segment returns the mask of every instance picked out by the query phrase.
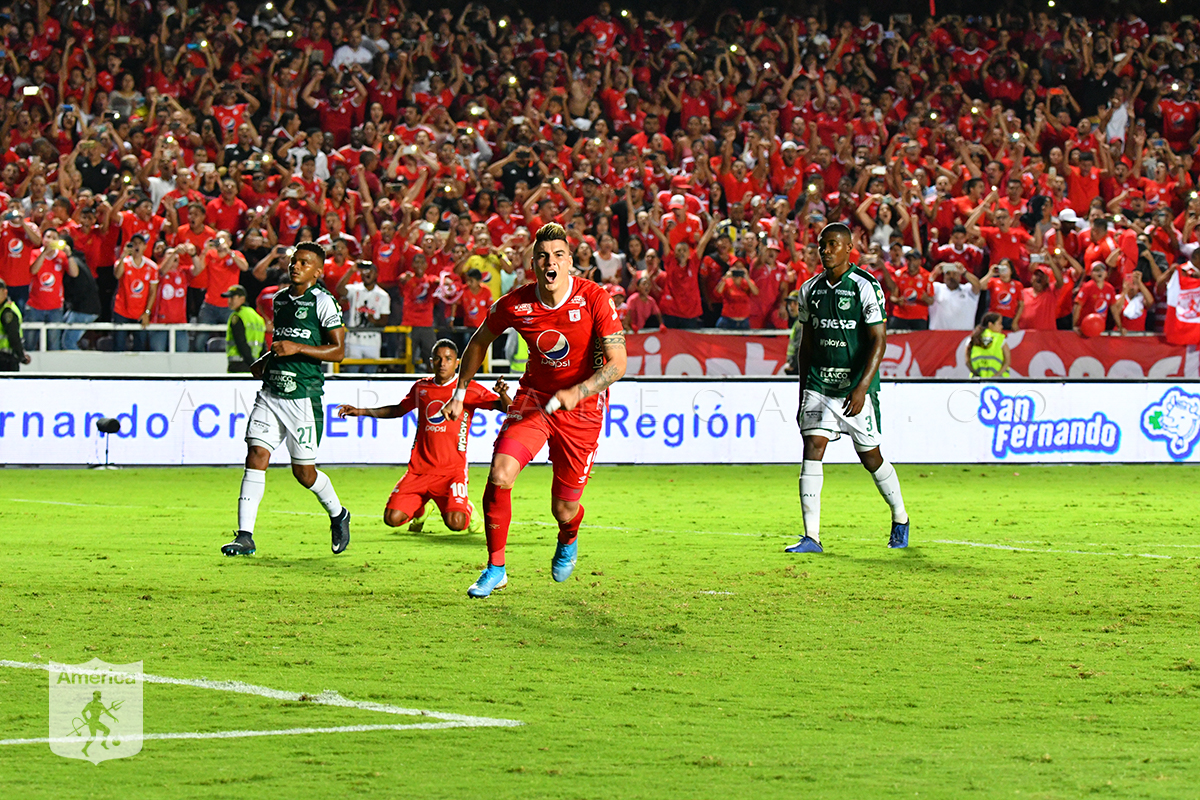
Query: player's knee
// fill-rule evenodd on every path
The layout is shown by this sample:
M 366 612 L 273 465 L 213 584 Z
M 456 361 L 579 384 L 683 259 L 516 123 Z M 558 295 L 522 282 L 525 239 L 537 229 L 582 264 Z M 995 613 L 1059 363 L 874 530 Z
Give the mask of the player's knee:
M 499 471 L 494 468 L 489 472 L 488 483 L 493 485 L 499 489 L 511 489 L 515 483 L 515 474 L 509 474 L 505 471 L 501 470 Z
M 295 478 L 300 484 L 306 488 L 310 488 L 316 481 L 316 469 L 315 465 L 303 464 L 292 464 L 292 472 Z
M 409 517 L 401 511 L 392 509 L 386 509 L 384 516 L 385 525 L 392 527 L 398 527 L 409 521 Z
M 803 446 L 804 460 L 822 460 L 828 440 L 820 437 L 805 437 Z
M 870 472 L 875 473 L 882 465 L 884 460 L 878 447 L 867 451 L 863 451 L 858 453 L 859 458 L 864 467 Z
M 501 453 L 494 456 L 489 472 L 488 482 L 504 490 L 512 487 L 523 465 L 511 455 Z
M 468 523 L 466 514 L 462 512 L 452 512 L 443 516 L 443 520 L 447 528 L 452 531 L 461 531 L 467 529 Z
M 558 522 L 570 522 L 578 512 L 579 502 L 557 498 L 552 498 L 552 514 Z
M 248 469 L 265 470 L 269 466 L 270 451 L 258 446 L 249 446 L 244 466 Z

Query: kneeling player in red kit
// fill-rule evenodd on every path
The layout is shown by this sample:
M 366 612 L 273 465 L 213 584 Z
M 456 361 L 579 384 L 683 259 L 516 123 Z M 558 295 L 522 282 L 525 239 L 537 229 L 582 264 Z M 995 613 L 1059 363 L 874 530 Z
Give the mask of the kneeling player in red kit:
M 469 499 L 467 471 L 467 445 L 472 411 L 489 409 L 507 411 L 511 402 L 505 381 L 498 380 L 493 394 L 475 381 L 469 381 L 460 417 L 452 423 L 446 419 L 445 407 L 455 393 L 459 355 L 457 344 L 447 339 L 441 339 L 434 344 L 430 361 L 433 376 L 417 381 L 400 404 L 369 409 L 343 405 L 338 408 L 339 417 L 360 416 L 388 419 L 402 417 L 415 409 L 418 413 L 418 425 L 407 471 L 393 491 L 385 508 L 384 521 L 388 526 L 398 527 L 412 520 L 411 530 L 420 530 L 426 514 L 423 510 L 431 499 L 436 504 L 447 527 L 454 531 L 483 532 L 483 525 Z
M 465 350 L 454 397 L 446 407 L 446 416 L 454 421 L 463 413 L 471 381 L 492 342 L 508 328 L 514 328 L 528 345 L 530 356 L 522 382 L 496 441 L 489 477 L 483 500 L 489 560 L 479 579 L 467 590 L 471 597 L 484 597 L 506 585 L 505 550 L 511 517 L 511 489 L 520 471 L 548 443 L 553 470 L 552 513 L 559 525 L 558 544 L 551 564 L 554 581 L 564 582 L 574 569 L 577 556 L 577 535 L 585 511 L 579 502 L 594 460 L 607 404 L 607 389 L 624 375 L 626 366 L 625 339 L 618 313 L 609 294 L 599 284 L 570 275 L 573 261 L 564 227 L 551 222 L 538 229 L 533 250 L 533 267 L 537 282 L 514 289 L 497 301 Z

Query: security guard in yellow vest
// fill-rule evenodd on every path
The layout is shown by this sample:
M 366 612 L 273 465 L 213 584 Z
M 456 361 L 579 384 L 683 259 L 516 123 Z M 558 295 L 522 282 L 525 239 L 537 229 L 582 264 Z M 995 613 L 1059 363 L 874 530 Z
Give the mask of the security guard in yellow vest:
M 259 358 L 264 350 L 265 336 L 265 321 L 255 310 L 246 304 L 247 296 L 246 291 L 242 285 L 234 285 L 221 296 L 227 298 L 231 314 L 227 323 L 226 346 L 229 373 L 249 373 L 251 364 Z
M 29 364 L 32 358 L 24 349 L 21 330 L 23 315 L 19 306 L 9 298 L 7 285 L 0 279 L 0 371 L 15 372 L 19 370 L 21 364 Z
M 529 354 L 528 346 L 523 337 L 517 334 L 515 330 L 510 329 L 510 337 L 506 343 L 505 354 L 509 362 L 509 371 L 515 373 L 525 373 Z
M 1002 378 L 1009 377 L 1008 368 L 1011 362 L 1011 352 L 1006 342 L 1002 327 L 1001 315 L 995 312 L 988 312 L 982 318 L 980 324 L 973 333 L 968 343 L 968 366 L 972 376 L 983 378 Z

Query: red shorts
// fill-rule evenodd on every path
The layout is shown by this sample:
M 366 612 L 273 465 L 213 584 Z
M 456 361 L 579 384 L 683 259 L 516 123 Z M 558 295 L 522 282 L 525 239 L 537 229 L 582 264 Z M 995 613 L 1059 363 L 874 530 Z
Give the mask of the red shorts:
M 549 459 L 553 465 L 553 480 L 552 497 L 575 502 L 580 498 L 590 476 L 590 470 L 596 454 L 606 406 L 606 396 L 589 398 L 576 409 L 548 414 L 543 410 L 545 401 L 540 393 L 532 393 L 523 388 L 518 391 L 495 443 L 495 453 L 513 456 L 524 467 L 549 442 Z
M 443 516 L 456 511 L 470 513 L 466 474 L 421 475 L 409 470 L 400 480 L 389 497 L 386 508 L 401 511 L 410 519 L 419 515 L 429 499 L 434 500 Z

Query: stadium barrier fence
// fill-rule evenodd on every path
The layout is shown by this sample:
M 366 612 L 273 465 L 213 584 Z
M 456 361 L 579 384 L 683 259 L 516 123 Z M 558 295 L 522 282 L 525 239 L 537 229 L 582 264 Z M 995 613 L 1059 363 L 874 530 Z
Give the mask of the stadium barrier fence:
M 884 380 L 881 399 L 884 455 L 898 463 L 1198 462 L 1195 444 L 1200 438 L 1200 383 L 1142 380 L 1068 381 L 937 381 Z M 104 442 L 95 422 L 106 415 L 118 418 L 123 428 L 110 442 L 112 462 L 127 465 L 238 465 L 243 462 L 245 425 L 260 383 L 247 377 L 142 378 L 52 378 L 16 375 L 0 379 L 0 461 L 7 465 L 89 465 L 103 462 Z M 798 402 L 796 381 L 785 378 L 694 379 L 690 378 L 639 378 L 622 380 L 612 388 L 596 462 L 621 464 L 718 463 L 737 464 L 798 463 L 802 441 L 795 422 Z M 396 464 L 405 461 L 416 431 L 414 414 L 400 420 L 338 419 L 337 405 L 378 406 L 400 402 L 412 385 L 414 377 L 341 375 L 326 380 L 320 462 L 326 464 Z M 469 427 L 468 457 L 475 464 L 487 464 L 503 413 L 476 413 Z M 845 437 L 828 448 L 828 462 L 856 462 L 851 444 Z M 272 463 L 287 463 L 286 447 L 278 449 Z M 428 416 L 437 417 L 441 408 L 430 408 Z M 545 463 L 545 451 L 534 462 Z

